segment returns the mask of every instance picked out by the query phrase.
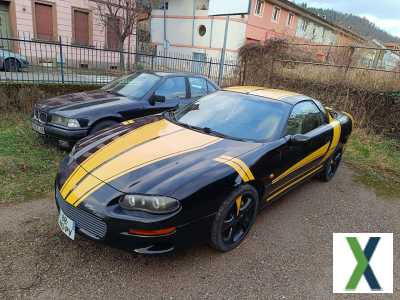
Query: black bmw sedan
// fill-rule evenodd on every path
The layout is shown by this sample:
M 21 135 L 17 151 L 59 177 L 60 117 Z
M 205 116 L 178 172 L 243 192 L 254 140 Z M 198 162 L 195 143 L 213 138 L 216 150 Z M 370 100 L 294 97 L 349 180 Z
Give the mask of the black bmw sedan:
M 106 128 L 111 127 L 119 123 L 143 116 L 155 114 L 185 105 L 196 99 L 219 90 L 218 86 L 203 76 L 183 73 L 139 72 L 120 78 L 95 91 L 76 93 L 53 98 L 39 102 L 35 105 L 32 118 L 32 129 L 43 136 L 57 140 L 62 147 L 71 147 L 74 143 L 82 138 Z

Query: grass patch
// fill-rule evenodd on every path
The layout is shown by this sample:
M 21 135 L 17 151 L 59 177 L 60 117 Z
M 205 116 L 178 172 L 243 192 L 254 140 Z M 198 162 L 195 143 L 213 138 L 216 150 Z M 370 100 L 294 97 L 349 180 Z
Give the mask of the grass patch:
M 355 130 L 352 135 L 347 146 L 345 158 L 347 163 L 359 171 L 356 177 L 358 181 L 374 188 L 378 195 L 392 197 L 400 195 L 400 142 L 379 136 L 368 134 L 361 130 Z
M 30 119 L 24 114 L 18 114 L 18 113 L 6 115 L 3 111 L 0 123 L 0 182 L 1 186 L 0 193 L 0 203 L 23 201 L 34 199 L 47 195 L 53 190 L 53 184 L 58 167 L 58 163 L 66 153 L 60 150 L 56 147 L 47 143 L 30 129 Z

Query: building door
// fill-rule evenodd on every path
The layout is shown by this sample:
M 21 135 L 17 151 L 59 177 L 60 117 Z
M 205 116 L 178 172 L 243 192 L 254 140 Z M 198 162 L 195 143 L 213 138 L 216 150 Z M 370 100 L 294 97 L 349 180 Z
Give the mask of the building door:
M 206 54 L 204 53 L 193 52 L 193 53 L 192 72 L 198 74 L 202 74 L 204 73 L 206 58 Z
M 2 37 L 6 38 L 11 36 L 11 31 L 9 15 L 9 8 L 7 4 L 0 3 L 0 37 Z M 10 41 L 6 40 L 1 40 L 0 47 L 0 48 L 5 49 L 11 49 L 12 45 Z

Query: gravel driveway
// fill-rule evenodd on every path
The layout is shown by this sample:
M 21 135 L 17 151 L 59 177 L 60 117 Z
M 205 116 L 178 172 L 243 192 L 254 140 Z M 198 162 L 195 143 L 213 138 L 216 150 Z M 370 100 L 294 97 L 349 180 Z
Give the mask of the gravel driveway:
M 56 210 L 52 200 L 41 200 L 16 205 L 0 206 L 0 298 L 26 297 L 43 299 L 56 298 L 100 298 L 125 299 L 148 298 L 154 299 L 187 298 L 272 298 L 276 299 L 305 298 L 332 298 L 332 232 L 394 232 L 394 298 L 400 298 L 400 291 L 396 279 L 400 278 L 399 257 L 399 240 L 396 235 L 400 230 L 400 199 L 379 198 L 373 192 L 353 181 L 353 171 L 346 167 L 342 167 L 332 182 L 327 184 L 314 180 L 292 192 L 261 213 L 247 240 L 237 249 L 229 253 L 220 254 L 205 246 L 198 247 L 162 256 L 140 256 L 94 243 L 79 237 L 77 241 L 71 241 L 60 232 L 56 224 Z

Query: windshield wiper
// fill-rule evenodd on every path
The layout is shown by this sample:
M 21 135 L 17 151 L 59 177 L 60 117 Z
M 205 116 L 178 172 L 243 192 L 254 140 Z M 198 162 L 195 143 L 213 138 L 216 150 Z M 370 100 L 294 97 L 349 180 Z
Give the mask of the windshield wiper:
M 179 123 L 186 127 L 194 130 L 199 131 L 204 133 L 213 135 L 224 138 L 228 138 L 228 136 L 223 134 L 208 127 L 202 127 L 191 125 L 184 123 Z

